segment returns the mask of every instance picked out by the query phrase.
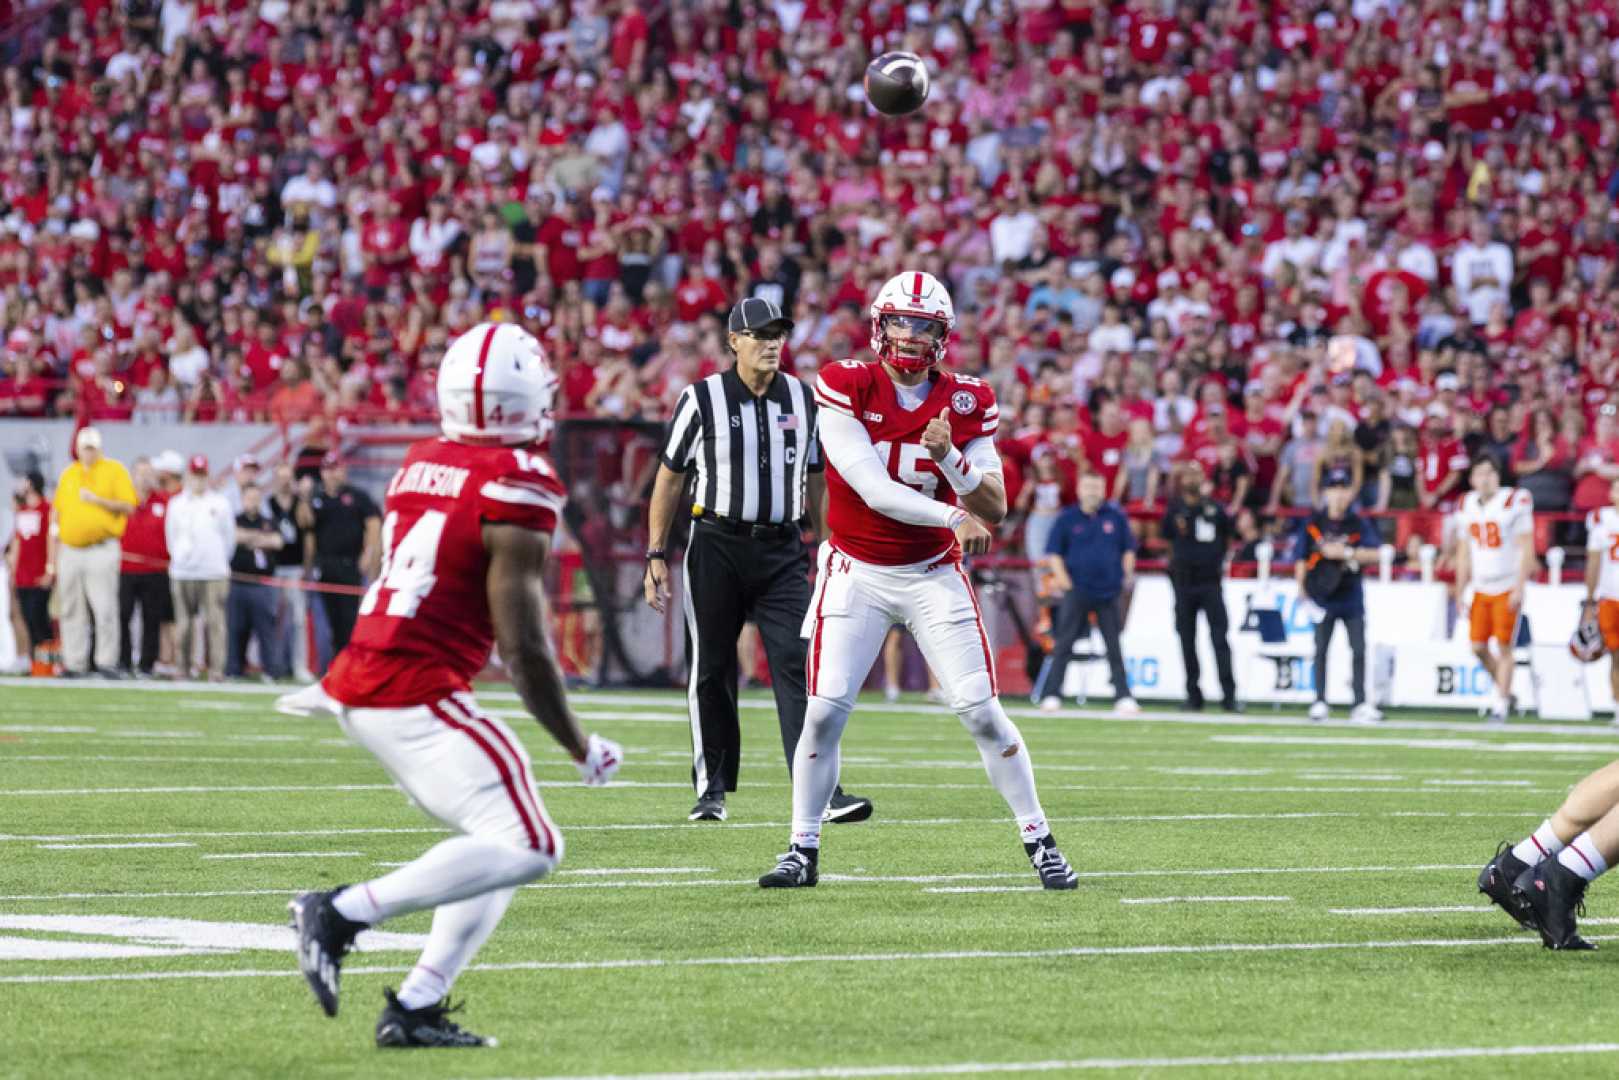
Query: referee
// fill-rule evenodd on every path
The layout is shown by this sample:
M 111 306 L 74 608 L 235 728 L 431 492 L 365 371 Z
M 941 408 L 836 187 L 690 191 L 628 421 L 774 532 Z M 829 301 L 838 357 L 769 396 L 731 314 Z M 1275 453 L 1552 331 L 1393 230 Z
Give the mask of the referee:
M 1222 707 L 1228 712 L 1239 711 L 1228 633 L 1228 615 L 1223 596 L 1225 560 L 1234 531 L 1233 521 L 1212 497 L 1213 487 L 1197 461 L 1190 461 L 1182 469 L 1178 492 L 1173 493 L 1162 522 L 1162 531 L 1170 546 L 1168 573 L 1174 592 L 1175 623 L 1183 658 L 1188 710 L 1197 711 L 1204 707 L 1197 643 L 1197 617 L 1201 610 L 1207 622 L 1222 691 Z
M 649 545 L 644 583 L 646 600 L 656 611 L 664 612 L 669 590 L 665 545 L 691 469 L 696 466 L 691 508 L 693 524 L 682 570 L 689 663 L 688 694 L 696 802 L 690 821 L 724 821 L 726 792 L 736 791 L 741 747 L 737 700 L 737 642 L 746 620 L 756 623 L 770 667 L 784 753 L 790 771 L 806 708 L 805 643 L 799 634 L 809 606 L 808 557 L 800 533 L 812 507 L 817 527 L 824 525 L 824 477 L 816 436 L 816 404 L 800 380 L 779 371 L 782 347 L 793 324 L 773 301 L 750 296 L 730 312 L 728 343 L 737 361 L 732 369 L 705 378 L 682 391 L 662 454 L 649 511 Z M 854 822 L 871 816 L 871 803 L 837 789 L 827 811 L 828 820 Z

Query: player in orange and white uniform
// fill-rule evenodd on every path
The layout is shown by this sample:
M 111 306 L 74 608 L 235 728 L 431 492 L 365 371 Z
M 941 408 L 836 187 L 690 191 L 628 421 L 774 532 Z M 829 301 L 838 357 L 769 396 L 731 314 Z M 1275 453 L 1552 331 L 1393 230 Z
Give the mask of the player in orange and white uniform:
M 1469 476 L 1472 487 L 1457 512 L 1459 530 L 1457 568 L 1458 597 L 1471 584 L 1473 593 L 1470 609 L 1470 640 L 1480 663 L 1493 673 L 1497 692 L 1488 707 L 1493 721 L 1504 722 L 1511 708 L 1511 684 L 1515 665 L 1513 649 L 1526 584 L 1536 565 L 1533 537 L 1533 499 L 1526 490 L 1501 486 L 1499 468 L 1490 456 L 1480 456 L 1472 465 Z
M 1615 720 L 1619 723 L 1619 477 L 1610 486 L 1611 505 L 1594 510 L 1587 516 L 1587 553 L 1585 579 L 1588 602 L 1596 603 L 1598 624 L 1604 647 L 1610 655 L 1610 681 L 1615 701 Z
M 562 838 L 539 797 L 528 752 L 510 726 L 481 710 L 470 688 L 496 642 L 524 706 L 573 758 L 586 785 L 605 785 L 623 757 L 616 743 L 584 733 L 568 705 L 548 634 L 542 575 L 566 492 L 540 448 L 549 430 L 555 379 L 537 339 L 516 325 L 488 323 L 466 332 L 445 351 L 437 382 L 443 436 L 415 443 L 386 490 L 382 569 L 361 602 L 355 632 L 321 683 L 279 699 L 277 708 L 290 714 L 334 716 L 349 737 L 373 753 L 412 802 L 456 832 L 414 861 L 370 882 L 297 896 L 289 906 L 298 936 L 298 963 L 323 1010 L 336 1016 L 342 958 L 362 929 L 402 914 L 435 909 L 427 947 L 397 993 L 390 991 L 375 1033 L 378 1045 L 394 1047 L 489 1045 L 448 1018 L 449 988 L 497 924 L 519 886 L 552 872 L 563 856 Z
M 829 500 L 829 540 L 820 547 L 818 579 L 805 624 L 809 701 L 793 764 L 792 832 L 789 849 L 760 881 L 762 887 L 803 887 L 816 885 L 822 819 L 838 779 L 841 736 L 856 698 L 893 624 L 904 624 L 915 638 L 956 714 L 974 737 L 992 783 L 1012 808 L 1028 856 L 1046 889 L 1074 889 L 1078 879 L 1056 846 L 1038 799 L 1027 746 L 998 700 L 993 660 L 975 594 L 960 563 L 962 553 L 986 552 L 992 536 L 981 521 L 1000 522 L 1006 514 L 1005 487 L 993 437 L 1000 423 L 994 393 L 983 381 L 938 370 L 956 315 L 944 285 L 929 274 L 911 271 L 886 282 L 870 307 L 874 361 L 847 360 L 822 367 L 815 389 Z

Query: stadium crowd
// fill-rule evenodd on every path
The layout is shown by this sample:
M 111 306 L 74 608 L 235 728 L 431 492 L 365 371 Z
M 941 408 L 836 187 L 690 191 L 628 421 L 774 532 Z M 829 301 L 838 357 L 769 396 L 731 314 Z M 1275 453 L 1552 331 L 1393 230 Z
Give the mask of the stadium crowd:
M 688 382 L 726 362 L 719 317 L 738 295 L 769 296 L 797 319 L 788 354 L 799 375 L 865 348 L 872 290 L 899 268 L 929 269 L 950 284 L 960 314 L 948 363 L 989 379 L 1015 423 L 1001 427 L 1012 496 L 1031 524 L 1052 518 L 1087 470 L 1127 504 L 1161 503 L 1178 460 L 1198 460 L 1251 546 L 1278 510 L 1312 506 L 1332 471 L 1349 469 L 1368 509 L 1412 510 L 1400 537 L 1425 536 L 1462 492 L 1469 455 L 1492 453 L 1544 510 L 1598 506 L 1619 469 L 1619 120 L 1619 17 L 1605 5 L 1535 0 L 1288 0 L 1276 4 L 1081 0 L 832 3 L 827 0 L 464 0 L 87 0 L 46 6 L 43 48 L 5 65 L 0 153 L 0 416 L 360 422 L 432 416 L 435 367 L 448 339 L 486 317 L 518 320 L 541 336 L 562 377 L 563 415 L 655 420 Z M 930 102 L 908 119 L 878 117 L 859 91 L 868 57 L 895 47 L 920 53 L 935 74 Z

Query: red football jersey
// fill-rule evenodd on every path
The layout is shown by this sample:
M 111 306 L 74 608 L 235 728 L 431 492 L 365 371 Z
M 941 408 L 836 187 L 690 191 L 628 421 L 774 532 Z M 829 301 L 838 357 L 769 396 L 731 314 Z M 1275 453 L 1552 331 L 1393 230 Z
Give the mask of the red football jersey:
M 861 421 L 893 479 L 947 505 L 958 505 L 957 497 L 920 441 L 924 428 L 943 411 L 949 412 L 953 445 L 960 449 L 977 438 L 994 436 L 998 428 L 998 409 L 993 390 L 983 380 L 938 369 L 930 391 L 919 408 L 907 411 L 900 405 L 893 380 L 879 362 L 846 360 L 822 367 L 814 389 L 818 405 Z M 946 557 L 957 562 L 961 555 L 952 530 L 903 523 L 871 510 L 829 463 L 826 471 L 829 496 L 828 522 L 833 546 L 853 557 L 877 565 L 910 565 Z
M 382 535 L 383 559 L 381 572 L 365 594 L 350 643 L 334 661 L 322 684 L 332 697 L 352 707 L 406 707 L 434 703 L 452 692 L 466 690 L 488 661 L 494 638 L 485 580 L 490 558 L 480 535 L 483 523 L 511 524 L 549 533 L 555 528 L 566 494 L 550 463 L 539 452 L 507 447 L 474 447 L 437 437 L 414 444 L 386 490 Z

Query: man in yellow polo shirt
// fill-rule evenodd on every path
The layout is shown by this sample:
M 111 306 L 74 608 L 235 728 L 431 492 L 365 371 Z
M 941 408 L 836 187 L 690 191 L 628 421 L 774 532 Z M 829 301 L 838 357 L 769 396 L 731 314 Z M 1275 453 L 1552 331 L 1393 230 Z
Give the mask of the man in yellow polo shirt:
M 104 678 L 117 678 L 120 641 L 119 604 L 120 539 L 138 500 L 126 466 L 103 456 L 101 432 L 91 426 L 79 430 L 75 442 L 76 459 L 59 477 L 53 500 L 50 569 L 56 576 L 64 676 L 81 677 L 89 673 L 92 619 L 94 628 L 96 668 Z

